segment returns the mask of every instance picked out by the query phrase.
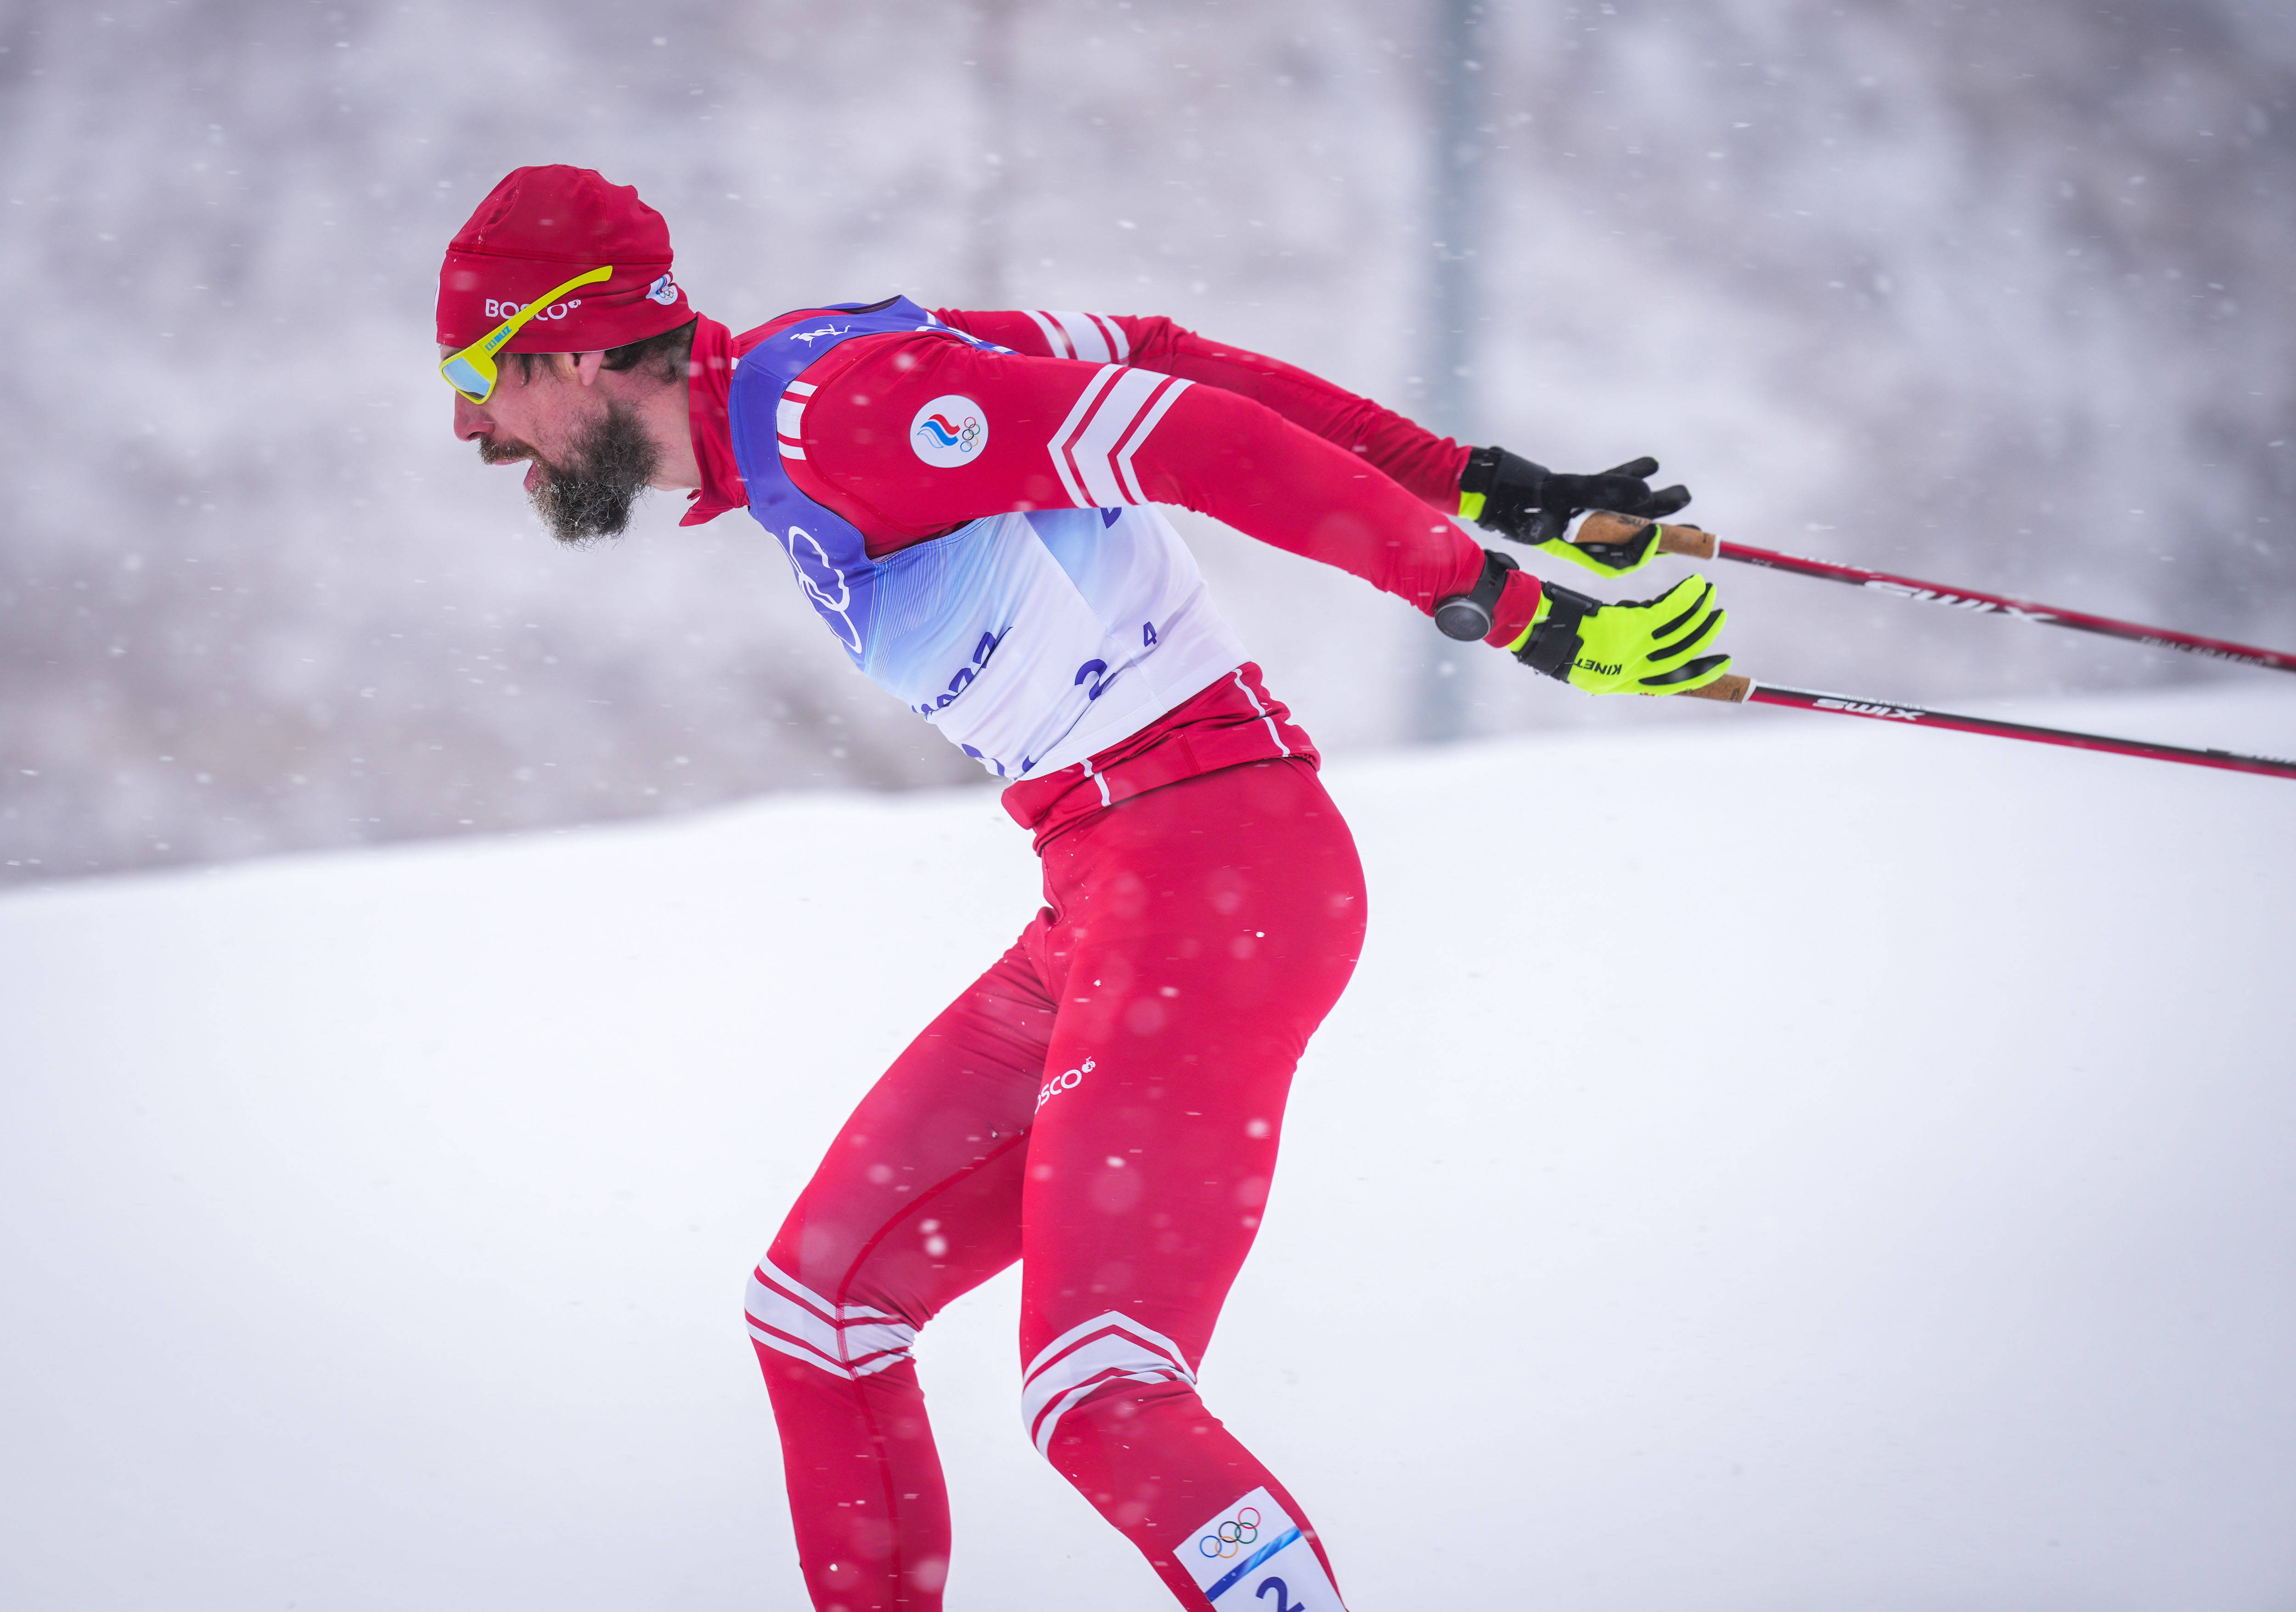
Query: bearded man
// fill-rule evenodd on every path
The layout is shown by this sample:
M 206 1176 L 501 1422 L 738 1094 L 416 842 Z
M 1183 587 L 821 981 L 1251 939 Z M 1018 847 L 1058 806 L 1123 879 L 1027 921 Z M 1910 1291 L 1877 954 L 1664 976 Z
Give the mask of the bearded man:
M 938 1608 L 950 1559 L 948 1506 L 910 1350 L 936 1312 L 1017 1260 L 1021 1265 L 1021 1395 L 1027 1436 L 1192 1608 L 1343 1612 L 1328 1556 L 1300 1500 L 1204 1407 L 1195 1373 L 1267 1202 L 1293 1067 L 1354 968 L 1365 927 L 1363 880 L 1349 830 L 1317 779 L 1317 751 L 1223 619 L 1159 503 L 1187 506 L 1292 552 L 1348 569 L 1468 637 L 1590 692 L 1683 693 L 1726 673 L 1711 587 L 1693 576 L 1656 601 L 1610 604 L 1540 581 L 1466 536 L 1455 514 L 1611 576 L 1648 561 L 1660 528 L 1611 549 L 1564 542 L 1565 523 L 1588 507 L 1662 518 L 1689 495 L 1649 487 L 1649 459 L 1597 476 L 1559 475 L 1499 448 L 1463 446 L 1295 367 L 1195 335 L 1166 319 L 1042 310 L 930 311 L 903 298 L 798 309 L 738 336 L 688 306 L 660 216 L 591 171 L 551 166 L 508 175 L 454 239 L 441 271 L 437 326 L 457 431 L 489 462 L 526 462 L 526 485 L 550 530 L 570 544 L 620 532 L 646 487 L 686 490 L 689 525 L 746 507 L 854 665 L 1005 782 L 1002 801 L 1043 859 L 1043 904 L 1011 948 L 927 1027 L 863 1096 L 750 1276 L 745 1320 L 775 1406 L 800 1562 L 823 1612 Z

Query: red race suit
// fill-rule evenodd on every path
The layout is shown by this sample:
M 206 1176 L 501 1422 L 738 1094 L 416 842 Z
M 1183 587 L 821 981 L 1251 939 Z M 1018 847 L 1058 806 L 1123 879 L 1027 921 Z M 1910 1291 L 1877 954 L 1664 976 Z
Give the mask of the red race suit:
M 1184 1605 L 1236 1612 L 1343 1612 L 1325 1551 L 1298 1501 L 1204 1405 L 1195 1374 L 1270 1191 L 1291 1074 L 1352 971 L 1365 928 L 1365 888 L 1350 833 L 1318 781 L 1315 747 L 1241 656 L 1088 757 L 999 757 L 1007 810 L 1037 837 L 1045 903 L 1013 946 L 912 1041 L 836 1135 L 749 1283 L 746 1320 L 774 1403 L 802 1567 L 821 1612 L 937 1612 L 951 1559 L 947 1500 L 910 1350 L 936 1312 L 1018 1260 L 1022 1268 L 1019 1395 L 1025 1436 L 1142 1554 Z M 689 522 L 739 507 L 769 474 L 859 535 L 873 562 L 1019 512 L 1103 510 L 1112 536 L 1127 506 L 1177 503 L 1301 555 L 1342 567 L 1422 609 L 1478 583 L 1483 551 L 1450 521 L 1467 450 L 1296 368 L 1197 337 L 1166 320 L 1066 313 L 951 311 L 797 356 L 789 341 L 837 334 L 839 310 L 811 309 L 736 338 L 705 319 L 697 332 L 692 417 L 705 477 Z M 784 521 L 799 577 L 834 631 L 851 626 L 850 569 Z M 1518 572 L 1501 598 L 1491 641 L 1519 636 L 1538 602 L 1537 581 Z M 859 664 L 931 604 L 919 594 L 847 640 Z M 727 395 L 741 355 L 784 354 L 761 405 Z M 938 705 L 969 696 L 966 667 Z

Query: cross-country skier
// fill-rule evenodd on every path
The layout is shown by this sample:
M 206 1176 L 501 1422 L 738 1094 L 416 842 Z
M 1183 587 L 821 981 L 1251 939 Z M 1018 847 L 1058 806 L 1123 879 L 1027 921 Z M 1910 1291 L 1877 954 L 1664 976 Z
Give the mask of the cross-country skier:
M 1294 367 L 1198 337 L 1165 319 L 1077 313 L 929 311 L 902 298 L 800 309 L 737 336 L 689 306 L 660 215 L 592 171 L 546 166 L 509 174 L 451 241 L 441 272 L 437 322 L 456 431 L 489 462 L 527 461 L 526 485 L 546 524 L 568 542 L 619 532 L 645 487 L 690 489 L 689 524 L 744 506 L 788 556 L 798 584 L 855 665 L 1005 782 L 1002 801 L 1042 856 L 1045 904 L 1012 947 L 921 1033 L 859 1102 L 752 1274 L 746 1319 L 775 1410 L 803 1573 L 824 1612 L 939 1608 L 951 1549 L 945 1490 L 910 1353 L 917 1331 L 955 1297 L 1021 1262 L 1021 1397 L 1027 1436 L 1190 1607 L 1339 1612 L 1328 1559 L 1298 1499 L 1204 1407 L 1194 1374 L 1267 1200 L 1291 1073 L 1354 967 L 1365 923 L 1364 885 L 1349 831 L 1317 780 L 1317 752 L 1219 616 L 1186 549 L 1154 505 L 1183 504 L 1291 552 L 1341 567 L 1543 672 L 1593 692 L 1680 693 L 1723 675 L 1711 588 L 1694 577 L 1652 602 L 1604 603 L 1540 582 L 1468 538 L 1453 514 L 1617 575 L 1648 558 L 1649 541 L 1589 556 L 1560 541 L 1561 522 L 1588 506 L 1663 517 L 1688 494 L 1649 487 L 1647 459 L 1600 476 L 1558 475 L 1498 448 L 1465 448 Z

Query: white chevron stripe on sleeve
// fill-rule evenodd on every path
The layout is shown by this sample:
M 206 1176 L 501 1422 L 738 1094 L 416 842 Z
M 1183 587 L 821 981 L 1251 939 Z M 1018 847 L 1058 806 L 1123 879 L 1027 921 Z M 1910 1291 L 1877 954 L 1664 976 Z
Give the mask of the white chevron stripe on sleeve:
M 1118 365 L 1103 365 L 1080 393 L 1066 419 L 1052 436 L 1048 446 L 1057 473 L 1072 503 L 1080 507 L 1097 507 L 1078 477 L 1068 451 L 1072 440 L 1087 423 L 1104 389 L 1123 372 Z
M 1120 484 L 1128 494 L 1130 502 L 1140 504 L 1151 502 L 1141 487 L 1131 466 L 1135 454 L 1171 405 L 1193 382 L 1185 380 L 1168 378 L 1152 396 L 1152 401 L 1122 438 L 1111 457 Z
M 1077 356 L 1073 348 L 1050 315 L 1038 310 L 1028 310 L 1028 316 L 1037 324 L 1046 341 L 1049 356 L 1059 358 L 1073 358 Z
M 1023 1423 L 1040 1453 L 1046 1453 L 1061 1416 L 1105 1383 L 1122 1379 L 1147 1383 L 1175 1381 L 1193 1385 L 1195 1379 L 1176 1344 L 1163 1334 L 1111 1311 L 1070 1330 L 1041 1351 L 1023 1375 Z
M 1129 354 L 1128 340 L 1120 324 L 1113 318 L 1105 315 L 1092 313 L 1086 315 L 1101 331 L 1110 348 L 1113 358 L 1119 363 L 1128 362 Z
M 1110 327 L 1104 327 L 1088 314 L 1069 311 L 1051 311 L 1047 315 L 1066 336 L 1077 359 L 1094 362 L 1120 362 L 1125 355 L 1107 339 Z
M 869 1375 L 909 1358 L 916 1330 L 887 1313 L 865 1305 L 835 1306 L 767 1263 L 761 1263 L 750 1280 L 745 1309 L 750 1336 L 760 1345 L 849 1379 Z
M 1072 441 L 1064 446 L 1069 464 L 1086 497 L 1079 501 L 1087 507 L 1110 507 L 1144 501 L 1128 492 L 1117 475 L 1115 452 L 1134 421 L 1142 413 L 1157 390 L 1171 379 L 1152 372 L 1119 367 L 1115 379 L 1076 430 Z

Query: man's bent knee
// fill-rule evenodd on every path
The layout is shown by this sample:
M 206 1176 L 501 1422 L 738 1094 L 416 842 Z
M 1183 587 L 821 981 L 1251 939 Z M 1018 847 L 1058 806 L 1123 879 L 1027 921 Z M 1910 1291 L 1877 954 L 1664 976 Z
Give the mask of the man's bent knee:
M 1022 1394 L 1024 1425 L 1039 1454 L 1048 1455 L 1061 1418 L 1086 1400 L 1119 1384 L 1177 1384 L 1193 1392 L 1195 1378 L 1177 1344 L 1164 1335 L 1117 1312 L 1108 1312 L 1069 1330 L 1043 1348 L 1024 1371 Z
M 751 1339 L 761 1349 L 770 1349 L 849 1380 L 869 1376 L 910 1359 L 916 1330 L 897 1315 L 865 1305 L 833 1304 L 766 1260 L 755 1266 L 747 1288 L 744 1313 Z

